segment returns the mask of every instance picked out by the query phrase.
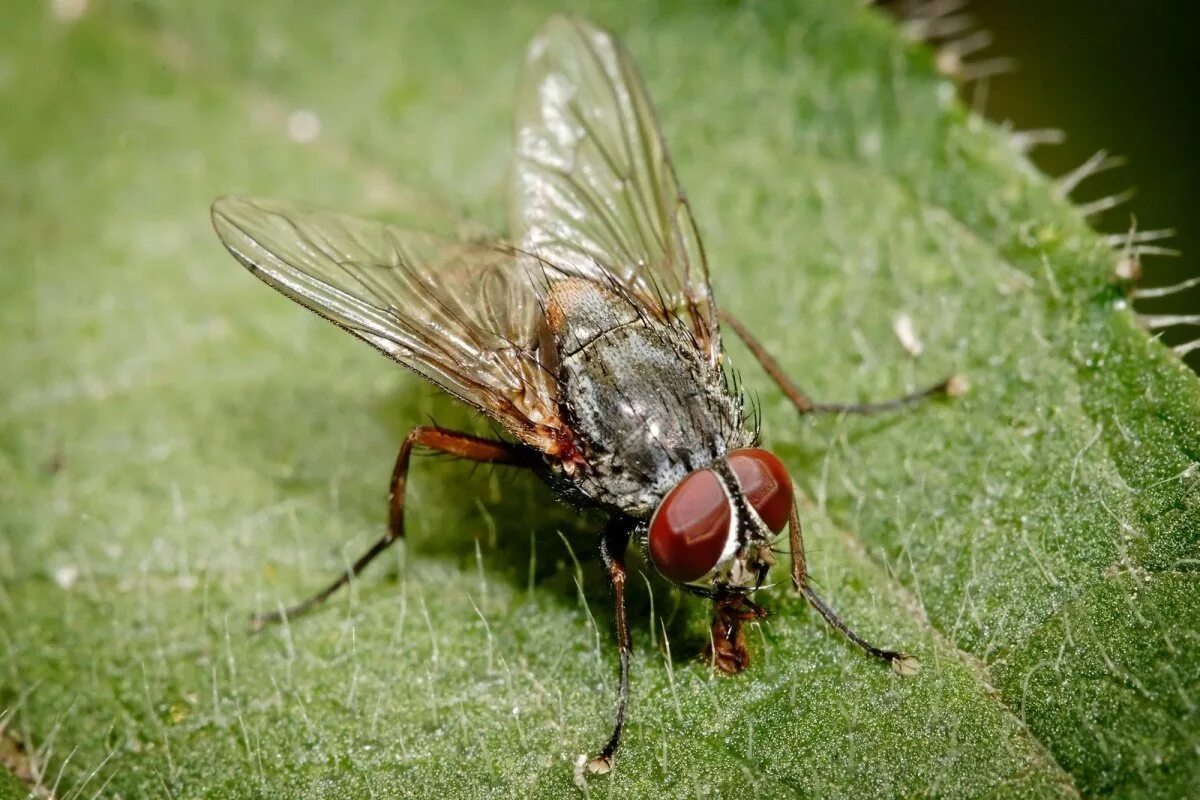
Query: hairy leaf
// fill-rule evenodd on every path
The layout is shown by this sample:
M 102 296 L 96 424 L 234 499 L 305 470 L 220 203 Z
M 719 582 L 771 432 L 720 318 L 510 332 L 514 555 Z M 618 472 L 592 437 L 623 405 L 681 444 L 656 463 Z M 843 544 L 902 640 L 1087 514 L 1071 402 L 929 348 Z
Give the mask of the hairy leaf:
M 322 612 L 252 637 L 246 619 L 321 586 L 381 532 L 390 460 L 408 427 L 424 421 L 486 429 L 423 383 L 257 284 L 223 253 L 207 222 L 210 199 L 231 190 L 290 197 L 429 227 L 502 220 L 515 77 L 525 44 L 553 4 L 317 4 L 129 1 L 98 4 L 74 22 L 54 17 L 69 3 L 8 8 L 0 68 L 0 356 L 0 723 L 22 733 L 59 797 L 574 797 L 573 761 L 607 736 L 617 677 L 606 586 L 594 559 L 599 521 L 561 506 L 532 478 L 423 458 L 414 471 L 407 544 Z M 633 713 L 614 776 L 590 779 L 587 792 L 603 797 L 1183 796 L 1200 781 L 1198 387 L 1194 376 L 1138 327 L 1109 280 L 1116 257 L 1020 155 L 1009 134 L 967 114 L 923 48 L 905 42 L 886 18 L 852 3 L 822 0 L 800 4 L 601 4 L 580 9 L 622 34 L 641 64 L 712 260 L 717 301 L 746 319 L 792 375 L 821 400 L 888 397 L 960 371 L 973 386 L 968 396 L 888 417 L 799 419 L 741 348 L 730 353 L 763 403 L 765 438 L 798 477 L 813 573 L 822 592 L 865 636 L 919 653 L 925 670 L 904 680 L 857 653 L 779 585 L 761 595 L 772 616 L 750 632 L 756 663 L 739 678 L 718 677 L 701 661 L 708 611 L 639 564 L 633 587 Z M 910 316 L 925 351 L 911 359 L 891 329 L 896 315 Z

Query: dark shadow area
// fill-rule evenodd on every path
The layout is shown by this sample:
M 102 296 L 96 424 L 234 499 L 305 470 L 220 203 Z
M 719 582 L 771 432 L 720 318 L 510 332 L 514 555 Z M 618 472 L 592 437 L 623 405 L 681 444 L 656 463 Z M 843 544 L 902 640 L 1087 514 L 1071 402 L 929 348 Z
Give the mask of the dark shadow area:
M 477 558 L 491 577 L 497 577 L 520 589 L 532 589 L 572 607 L 581 592 L 598 624 L 611 632 L 613 624 L 613 603 L 606 574 L 599 558 L 600 540 L 607 516 L 597 508 L 577 508 L 561 500 L 534 472 L 525 469 L 467 463 L 441 454 L 415 453 L 410 474 L 437 495 L 454 497 L 438 509 L 446 528 L 433 537 L 419 530 L 407 536 L 407 560 L 435 558 L 448 561 L 465 570 L 477 570 Z M 627 614 L 637 649 L 661 641 L 663 626 L 670 641 L 672 658 L 676 662 L 692 660 L 704 648 L 710 613 L 709 602 L 686 594 L 659 576 L 635 543 L 631 543 L 627 558 L 630 576 L 627 586 Z M 378 398 L 368 410 L 392 435 L 398 446 L 413 425 L 432 422 L 443 427 L 501 439 L 497 426 L 485 417 L 417 379 L 403 381 L 395 393 Z M 394 560 L 383 559 L 364 575 L 363 583 L 373 580 L 393 585 L 397 577 Z M 384 519 L 386 474 L 378 477 L 380 491 L 360 513 L 369 518 Z M 432 417 L 418 421 L 400 410 L 423 406 L 432 394 Z M 410 506 L 409 513 L 420 514 L 418 507 Z M 655 630 L 651 630 L 652 608 Z

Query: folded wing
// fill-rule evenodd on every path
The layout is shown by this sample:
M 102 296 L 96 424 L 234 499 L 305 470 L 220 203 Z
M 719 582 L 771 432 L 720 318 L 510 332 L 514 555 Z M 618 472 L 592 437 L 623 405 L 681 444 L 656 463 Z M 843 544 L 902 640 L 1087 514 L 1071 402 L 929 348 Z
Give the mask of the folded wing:
M 229 195 L 216 201 L 211 212 L 215 229 L 229 251 L 265 283 L 368 343 L 448 392 L 495 418 L 515 437 L 550 454 L 563 440 L 555 377 L 543 367 L 538 352 L 541 307 L 534 281 L 529 280 L 511 247 L 497 243 L 458 242 L 352 216 L 274 200 Z
M 649 97 L 629 54 L 612 34 L 581 19 L 559 16 L 550 19 L 530 44 L 518 101 L 516 159 L 510 201 L 512 236 L 522 249 L 539 255 L 563 271 L 605 283 L 617 282 L 654 316 L 683 319 L 714 368 L 720 352 L 718 324 L 704 254 L 690 210 L 677 181 Z

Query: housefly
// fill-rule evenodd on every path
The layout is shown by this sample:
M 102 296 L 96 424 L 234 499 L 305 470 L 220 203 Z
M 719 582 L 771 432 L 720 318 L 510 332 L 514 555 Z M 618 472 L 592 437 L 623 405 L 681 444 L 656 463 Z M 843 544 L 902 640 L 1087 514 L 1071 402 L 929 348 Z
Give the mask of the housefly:
M 631 641 L 625 613 L 626 548 L 635 539 L 664 578 L 714 603 L 709 659 L 717 669 L 736 674 L 750 663 L 742 624 L 766 615 L 752 599 L 774 561 L 772 546 L 788 528 L 792 584 L 824 618 L 857 646 L 905 675 L 916 670 L 915 658 L 867 643 L 838 617 L 809 586 L 792 481 L 781 459 L 759 446 L 759 432 L 722 352 L 721 323 L 739 337 L 801 413 L 877 411 L 898 408 L 951 389 L 951 380 L 893 401 L 870 404 L 821 404 L 805 396 L 737 318 L 716 307 L 698 230 L 673 168 L 649 98 L 629 53 L 609 32 L 579 18 L 553 17 L 530 44 L 519 92 L 508 240 L 454 241 L 378 222 L 273 200 L 226 195 L 213 204 L 214 229 L 230 252 L 258 278 L 494 420 L 503 438 L 484 438 L 431 425 L 417 425 L 403 439 L 390 481 L 388 531 L 340 577 L 313 597 L 291 608 L 255 618 L 260 625 L 306 611 L 345 585 L 404 533 L 405 491 L 413 450 L 420 447 L 471 461 L 531 469 L 570 503 L 598 507 L 609 513 L 598 547 L 614 592 L 620 681 L 613 730 L 606 744 L 586 765 L 591 772 L 609 772 L 626 716 Z

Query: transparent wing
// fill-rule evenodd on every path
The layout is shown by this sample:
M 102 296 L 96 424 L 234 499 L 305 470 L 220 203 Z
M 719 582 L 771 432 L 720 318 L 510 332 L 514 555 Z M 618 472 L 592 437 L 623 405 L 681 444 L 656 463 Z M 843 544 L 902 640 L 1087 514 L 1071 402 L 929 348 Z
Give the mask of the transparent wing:
M 540 300 L 509 247 L 494 243 L 457 242 L 343 214 L 272 200 L 227 195 L 214 202 L 212 214 L 215 229 L 229 251 L 265 283 L 370 344 L 453 395 L 493 416 L 518 438 L 545 451 L 552 452 L 562 423 L 558 419 L 557 384 L 537 358 Z
M 678 184 L 649 97 L 629 54 L 611 33 L 577 18 L 557 16 L 548 21 L 529 46 L 518 104 L 516 158 L 511 196 L 512 234 L 521 247 L 574 274 L 608 283 L 615 280 L 659 317 L 678 316 L 687 321 L 696 340 L 715 366 L 720 350 L 718 324 L 703 250 L 687 203 Z

